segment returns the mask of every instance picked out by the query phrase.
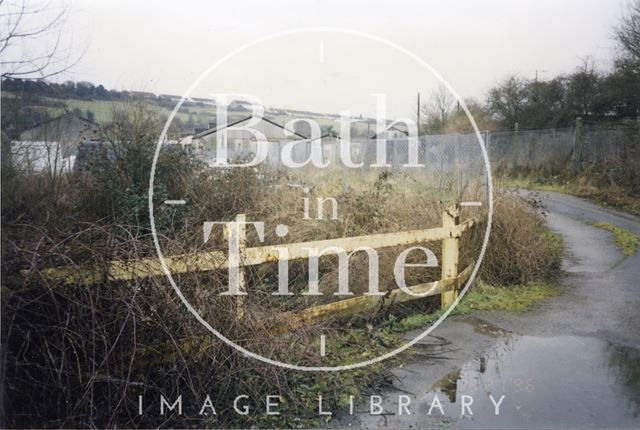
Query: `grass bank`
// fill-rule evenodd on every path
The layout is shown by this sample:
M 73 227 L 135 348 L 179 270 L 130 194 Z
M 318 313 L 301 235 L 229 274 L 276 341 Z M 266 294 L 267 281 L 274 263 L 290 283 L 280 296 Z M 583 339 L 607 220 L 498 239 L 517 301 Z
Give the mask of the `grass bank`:
M 468 291 L 451 315 L 465 315 L 475 311 L 492 310 L 499 310 L 517 313 L 533 310 L 536 305 L 545 300 L 558 296 L 560 292 L 557 284 L 552 281 L 533 282 L 525 285 L 518 285 L 503 287 L 492 286 L 480 281 Z M 442 312 L 434 313 L 415 313 L 398 320 L 394 318 L 387 322 L 392 332 L 402 333 L 427 326 L 440 317 Z
M 625 256 L 631 256 L 638 252 L 640 244 L 640 238 L 632 232 L 626 229 L 621 228 L 605 222 L 597 222 L 592 224 L 596 227 L 604 229 L 612 233 L 616 244 L 618 246 Z
M 541 191 L 559 192 L 589 199 L 605 207 L 609 207 L 625 211 L 634 215 L 640 216 L 640 195 L 626 188 L 614 185 L 595 186 L 585 177 L 579 177 L 568 179 L 564 179 L 559 176 L 554 176 L 550 177 L 502 177 L 496 181 L 496 185 L 505 187 Z

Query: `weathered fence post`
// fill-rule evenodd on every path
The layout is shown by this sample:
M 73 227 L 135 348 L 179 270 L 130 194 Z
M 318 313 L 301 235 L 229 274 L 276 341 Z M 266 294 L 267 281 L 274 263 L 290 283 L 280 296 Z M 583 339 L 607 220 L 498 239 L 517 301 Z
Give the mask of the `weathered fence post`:
M 443 281 L 457 278 L 458 274 L 459 254 L 459 237 L 451 237 L 455 234 L 451 231 L 448 238 L 442 240 L 442 275 L 441 277 Z M 443 213 L 442 222 L 444 228 L 454 229 L 458 224 L 459 220 L 460 206 L 456 204 L 445 209 Z M 457 285 L 454 284 L 443 289 L 441 296 L 441 308 L 446 309 L 454 302 L 457 297 Z
M 574 147 L 573 152 L 574 164 L 574 168 L 579 169 L 583 160 L 583 141 L 584 125 L 583 121 L 581 117 L 577 117 L 575 121 L 574 136 L 574 142 L 573 140 Z
M 246 214 L 238 214 L 235 219 L 235 221 L 238 225 L 239 259 L 236 261 L 229 256 L 229 271 L 236 270 L 238 271 L 238 284 L 239 290 L 242 294 L 246 294 L 246 282 L 244 265 L 246 245 Z M 244 319 L 246 307 L 246 295 L 238 295 L 236 303 L 236 315 L 238 319 Z M 231 235 L 227 228 L 225 230 L 226 241 L 231 241 Z

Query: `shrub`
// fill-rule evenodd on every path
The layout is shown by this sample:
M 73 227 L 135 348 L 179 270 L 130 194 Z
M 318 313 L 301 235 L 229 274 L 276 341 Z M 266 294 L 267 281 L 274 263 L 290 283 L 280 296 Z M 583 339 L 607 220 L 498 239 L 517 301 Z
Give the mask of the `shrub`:
M 491 235 L 482 266 L 480 277 L 490 284 L 501 286 L 517 285 L 550 278 L 559 269 L 562 252 L 562 245 L 560 239 L 548 230 L 543 217 L 536 208 L 515 194 L 509 193 L 498 193 L 494 200 L 494 212 Z

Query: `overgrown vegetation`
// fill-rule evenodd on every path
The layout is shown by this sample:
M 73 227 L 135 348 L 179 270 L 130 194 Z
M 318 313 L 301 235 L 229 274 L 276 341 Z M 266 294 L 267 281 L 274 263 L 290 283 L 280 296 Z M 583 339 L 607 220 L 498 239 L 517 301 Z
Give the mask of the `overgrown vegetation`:
M 479 275 L 479 280 L 467 293 L 451 314 L 464 314 L 477 310 L 500 310 L 518 312 L 529 310 L 540 301 L 558 295 L 556 280 L 563 252 L 563 245 L 560 237 L 549 231 L 543 219 L 534 207 L 514 194 L 499 192 L 495 198 L 492 234 Z M 413 312 L 398 318 L 392 315 L 384 324 L 395 332 L 402 332 L 426 326 L 441 316 L 440 309 L 430 312 Z
M 592 168 L 587 171 L 574 173 L 570 170 L 562 174 L 551 175 L 531 173 L 525 175 L 515 173 L 502 176 L 497 182 L 500 186 L 541 191 L 559 192 L 590 199 L 606 207 L 623 210 L 635 215 L 640 215 L 640 195 L 636 189 L 622 182 L 618 183 L 609 176 L 605 182 L 601 180 L 602 174 L 596 174 Z M 610 169 L 604 169 L 605 177 L 610 170 L 621 170 L 612 166 Z M 634 173 L 635 169 L 630 171 Z
M 492 226 L 492 232 L 480 275 L 482 279 L 490 285 L 499 286 L 524 285 L 532 282 L 548 279 L 558 271 L 563 249 L 560 238 L 548 230 L 543 219 L 534 207 L 517 196 L 509 193 L 495 195 L 494 204 L 494 214 Z
M 251 360 L 208 333 L 185 309 L 162 276 L 123 282 L 106 279 L 90 286 L 80 278 L 74 285 L 52 280 L 43 269 L 62 265 L 80 271 L 88 265 L 104 273 L 112 260 L 134 260 L 155 256 L 148 220 L 146 187 L 160 119 L 142 104 L 128 104 L 115 111 L 109 124 L 104 128 L 102 149 L 94 153 L 85 170 L 60 176 L 25 174 L 11 165 L 11 157 L 2 157 L 2 330 L 5 426 L 107 427 L 204 426 L 262 426 L 306 427 L 318 424 L 317 394 L 326 394 L 324 403 L 327 410 L 344 406 L 350 394 L 357 395 L 384 382 L 384 369 L 390 362 L 344 373 L 308 373 L 285 370 Z M 223 244 L 220 230 L 209 243 L 203 245 L 200 227 L 205 220 L 229 220 L 240 212 L 271 225 L 286 223 L 290 229 L 286 239 L 278 238 L 269 228 L 264 243 L 280 243 L 440 226 L 443 207 L 440 197 L 408 175 L 388 172 L 361 177 L 362 183 L 343 190 L 338 177 L 324 177 L 311 184 L 310 196 L 334 195 L 339 203 L 341 216 L 335 221 L 301 220 L 302 201 L 300 189 L 286 185 L 301 180 L 281 172 L 258 169 L 211 170 L 180 148 L 162 150 L 158 164 L 154 195 L 159 239 L 167 255 L 215 249 Z M 283 336 L 273 336 L 263 316 L 270 312 L 298 309 L 333 299 L 331 295 L 280 300 L 271 293 L 277 289 L 276 266 L 265 264 L 248 270 L 247 288 L 252 292 L 248 317 L 238 320 L 234 299 L 217 294 L 226 289 L 225 271 L 179 275 L 181 290 L 201 313 L 231 339 L 264 356 L 307 365 L 319 365 L 317 331 L 327 332 L 328 365 L 352 363 L 372 358 L 401 344 L 400 331 L 418 323 L 390 324 L 413 314 L 431 314 L 439 308 L 438 298 L 393 308 L 392 312 L 306 327 Z M 481 276 L 495 285 L 524 284 L 552 274 L 560 255 L 537 213 L 513 195 L 500 195 L 495 203 L 494 232 Z M 185 408 L 183 416 L 158 414 L 159 395 L 175 400 L 181 393 L 184 405 L 202 405 L 204 392 L 210 395 L 218 414 L 215 418 L 199 416 L 199 408 Z M 327 294 L 336 290 L 338 275 L 337 262 L 329 258 L 320 260 L 320 290 Z M 365 255 L 353 255 L 350 271 L 352 291 L 359 293 L 366 289 L 367 269 Z M 397 249 L 380 251 L 380 289 L 393 288 L 392 269 Z M 462 245 L 461 265 L 471 264 L 482 240 L 482 225 L 475 234 L 466 235 Z M 290 290 L 297 293 L 307 288 L 308 268 L 303 262 L 290 264 Z M 438 279 L 439 270 L 407 270 L 408 285 Z M 280 417 L 263 415 L 266 394 L 281 394 Z M 246 416 L 233 413 L 233 401 L 239 394 L 248 394 L 253 412 Z M 181 195 L 191 203 L 183 208 L 163 206 L 161 201 Z M 138 415 L 138 395 L 143 397 L 145 414 Z M 253 232 L 248 238 L 249 247 L 259 243 Z M 468 189 L 466 197 L 473 197 L 480 190 Z M 428 244 L 438 256 L 440 244 Z

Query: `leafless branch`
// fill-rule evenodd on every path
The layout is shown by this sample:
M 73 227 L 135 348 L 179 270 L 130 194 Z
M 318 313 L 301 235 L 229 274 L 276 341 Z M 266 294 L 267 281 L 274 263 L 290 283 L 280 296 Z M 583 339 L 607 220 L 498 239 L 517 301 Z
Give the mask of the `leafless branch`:
M 627 5 L 627 9 L 625 15 L 621 20 L 620 24 L 615 30 L 615 37 L 622 51 L 624 56 L 633 59 L 637 62 L 640 62 L 640 0 L 633 0 Z
M 0 0 L 0 65 L 2 78 L 8 78 L 13 77 L 42 79 L 51 77 L 67 71 L 78 63 L 84 55 L 85 49 L 78 50 L 71 48 L 63 49 L 64 23 L 69 10 L 67 7 L 55 7 L 49 4 L 35 6 L 24 0 L 16 2 L 9 2 Z

